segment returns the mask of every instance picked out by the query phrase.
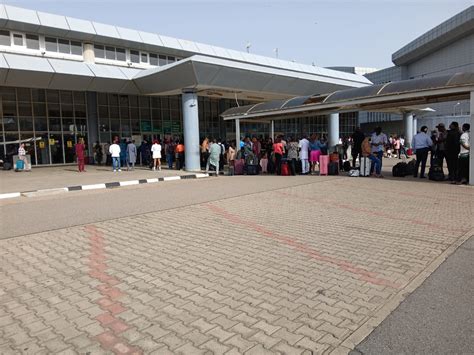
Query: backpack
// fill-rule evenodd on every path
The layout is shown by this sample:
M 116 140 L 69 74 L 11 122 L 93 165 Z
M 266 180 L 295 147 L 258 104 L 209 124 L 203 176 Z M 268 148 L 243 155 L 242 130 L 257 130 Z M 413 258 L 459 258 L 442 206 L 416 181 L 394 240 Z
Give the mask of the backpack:
M 407 174 L 408 168 L 408 164 L 406 163 L 401 162 L 399 163 L 398 163 L 392 167 L 392 176 L 395 177 L 404 177 L 409 174 Z
M 343 169 L 345 172 L 349 172 L 351 169 L 351 163 L 349 161 L 345 161 L 343 164 Z
M 444 181 L 445 179 L 445 175 L 442 167 L 438 165 L 438 166 L 435 165 L 430 167 L 428 175 L 429 180 L 436 181 Z
M 407 175 L 413 175 L 415 173 L 416 167 L 416 159 L 413 159 L 407 163 L 406 174 Z

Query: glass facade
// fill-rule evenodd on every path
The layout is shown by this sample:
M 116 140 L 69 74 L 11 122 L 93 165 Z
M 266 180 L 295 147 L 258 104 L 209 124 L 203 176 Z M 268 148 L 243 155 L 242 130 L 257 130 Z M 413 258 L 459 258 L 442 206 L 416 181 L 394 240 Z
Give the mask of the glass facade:
M 4 87 L 0 87 L 1 124 L 2 128 L 0 151 L 0 159 L 11 161 L 13 155 L 17 154 L 19 141 L 25 142 L 27 153 L 31 155 L 31 161 L 33 165 L 61 164 L 74 162 L 74 145 L 79 137 L 83 137 L 87 142 L 87 129 L 86 100 L 84 92 L 80 92 Z
M 0 141 L 0 159 L 10 161 L 17 152 L 20 140 L 24 142 L 33 165 L 65 164 L 74 162 L 74 145 L 80 137 L 84 137 L 87 147 L 88 137 L 86 92 L 4 87 L 0 87 L 1 130 Z M 183 129 L 182 107 L 181 96 L 140 96 L 109 93 L 97 93 L 97 116 L 98 140 L 102 143 L 111 142 L 115 136 L 124 139 L 131 138 L 137 141 L 181 137 Z M 235 121 L 223 121 L 220 117 L 221 113 L 236 105 L 236 100 L 204 97 L 198 97 L 200 139 L 220 137 L 229 140 L 235 140 Z M 327 116 L 315 116 L 296 119 L 275 120 L 275 134 L 282 134 L 297 137 L 304 133 L 309 134 L 314 133 L 327 134 Z M 269 125 L 260 123 L 241 123 L 241 136 L 259 136 L 268 137 L 270 132 Z M 357 112 L 340 114 L 340 137 L 351 135 L 357 124 L 358 116 Z M 239 105 L 246 105 L 252 103 L 247 101 L 239 101 Z

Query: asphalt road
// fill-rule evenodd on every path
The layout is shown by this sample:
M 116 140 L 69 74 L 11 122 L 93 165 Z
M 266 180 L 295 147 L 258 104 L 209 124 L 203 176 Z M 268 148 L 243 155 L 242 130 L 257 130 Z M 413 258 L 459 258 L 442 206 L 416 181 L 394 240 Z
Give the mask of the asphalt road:
M 158 211 L 167 210 L 180 207 L 277 189 L 286 187 L 316 183 L 321 183 L 335 179 L 341 179 L 341 177 L 317 177 L 305 176 L 285 177 L 273 176 L 239 177 L 213 177 L 205 179 L 195 180 L 172 181 L 154 184 L 147 184 L 114 189 L 70 192 L 54 195 L 38 197 L 25 197 L 0 201 L 0 239 L 30 234 L 112 219 Z
M 361 343 L 352 351 L 350 355 L 409 354 L 474 354 L 474 235 L 461 246 L 417 289 Z

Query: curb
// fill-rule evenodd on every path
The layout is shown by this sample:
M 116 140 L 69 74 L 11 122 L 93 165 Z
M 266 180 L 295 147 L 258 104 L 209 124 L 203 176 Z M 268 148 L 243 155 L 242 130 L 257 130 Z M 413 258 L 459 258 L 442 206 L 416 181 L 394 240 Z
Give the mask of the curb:
M 74 191 L 82 191 L 102 189 L 109 189 L 129 186 L 162 182 L 179 180 L 194 179 L 207 178 L 212 174 L 204 173 L 197 173 L 195 174 L 191 174 L 179 176 L 172 176 L 164 177 L 133 180 L 112 182 L 83 185 L 78 185 L 60 188 L 55 188 L 35 190 L 30 191 L 6 193 L 0 194 L 0 200 L 20 197 L 24 196 L 27 197 L 31 197 L 48 195 L 57 194 Z

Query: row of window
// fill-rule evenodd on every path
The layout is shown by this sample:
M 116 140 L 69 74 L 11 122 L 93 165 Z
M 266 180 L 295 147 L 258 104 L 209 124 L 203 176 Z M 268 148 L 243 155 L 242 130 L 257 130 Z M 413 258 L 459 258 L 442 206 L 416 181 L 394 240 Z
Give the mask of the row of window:
M 94 49 L 95 57 L 98 58 L 123 62 L 129 61 L 133 63 L 137 63 L 148 64 L 154 66 L 161 66 L 181 60 L 173 56 L 160 55 L 137 50 L 128 50 L 124 48 L 95 44 Z M 33 34 L 28 34 L 16 32 L 12 32 L 5 30 L 0 30 L 0 45 L 21 47 L 36 50 L 40 50 L 40 36 Z M 83 52 L 83 47 L 82 42 L 47 36 L 44 39 L 44 47 L 45 51 L 66 54 L 82 56 Z
M 139 63 L 148 64 L 154 66 L 162 66 L 176 61 L 181 59 L 172 56 L 160 55 L 153 53 L 149 53 L 141 51 L 135 50 L 129 50 L 129 61 L 133 63 Z M 103 59 L 114 60 L 125 62 L 127 61 L 127 50 L 123 48 L 117 47 L 100 45 L 96 44 L 94 48 L 95 57 Z

